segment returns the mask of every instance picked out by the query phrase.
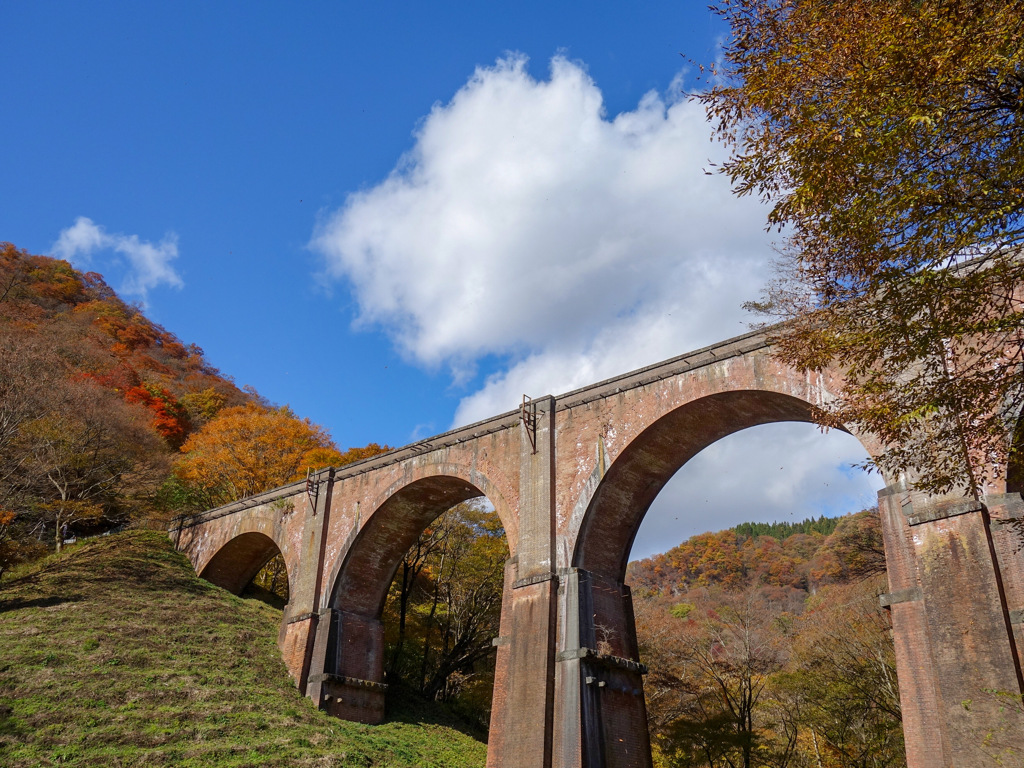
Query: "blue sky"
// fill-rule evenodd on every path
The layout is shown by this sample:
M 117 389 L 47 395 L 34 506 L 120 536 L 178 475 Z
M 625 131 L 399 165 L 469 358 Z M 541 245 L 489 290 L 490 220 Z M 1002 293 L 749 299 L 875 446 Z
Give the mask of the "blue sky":
M 97 272 L 184 341 L 198 343 L 222 371 L 328 428 L 342 448 L 374 441 L 398 445 L 517 406 L 519 395 L 562 392 L 745 331 L 741 302 L 754 296 L 768 274 L 771 250 L 758 203 L 733 199 L 723 179 L 703 173 L 721 154 L 698 107 L 680 98 L 681 88 L 694 86 L 685 60 L 711 61 L 725 29 L 699 2 L 455 4 L 85 3 L 6 3 L 0 11 L 5 43 L 0 50 L 0 177 L 0 238 L 33 252 L 60 255 Z M 795 517 L 868 505 L 879 480 L 842 468 L 863 453 L 847 435 L 819 435 L 809 426 L 779 426 L 724 441 L 682 471 L 640 533 L 637 553 L 656 550 L 689 534 L 755 517 Z M 719 482 L 738 461 L 749 468 L 744 482 Z M 683 505 L 698 496 L 702 503 L 666 528 Z

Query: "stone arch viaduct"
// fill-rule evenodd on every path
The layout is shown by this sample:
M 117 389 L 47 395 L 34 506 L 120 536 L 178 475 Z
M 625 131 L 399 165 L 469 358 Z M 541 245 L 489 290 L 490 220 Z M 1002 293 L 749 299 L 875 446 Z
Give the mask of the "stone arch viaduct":
M 503 521 L 511 555 L 506 567 L 487 766 L 558 767 L 651 766 L 650 748 L 630 592 L 623 579 L 633 536 L 658 491 L 685 462 L 714 441 L 749 426 L 782 421 L 810 421 L 813 407 L 827 400 L 836 382 L 829 375 L 798 373 L 772 359 L 765 336 L 757 331 L 557 397 L 540 397 L 513 411 L 202 514 L 176 520 L 171 534 L 202 576 L 237 593 L 278 550 L 286 562 L 291 594 L 279 636 L 280 649 L 298 686 L 320 707 L 338 717 L 372 723 L 382 720 L 384 707 L 382 607 L 391 580 L 404 553 L 433 518 L 459 501 L 486 495 Z M 1024 750 L 1024 730 L 1019 717 L 1008 717 L 991 691 L 1024 692 L 1020 653 L 1024 615 L 1024 561 L 1006 519 L 1024 513 L 1020 494 L 994 493 L 981 502 L 921 496 L 892 481 L 879 495 L 890 591 L 880 599 L 891 611 L 910 768 L 989 765 L 983 744 L 988 732 Z M 873 442 L 859 435 L 870 454 Z

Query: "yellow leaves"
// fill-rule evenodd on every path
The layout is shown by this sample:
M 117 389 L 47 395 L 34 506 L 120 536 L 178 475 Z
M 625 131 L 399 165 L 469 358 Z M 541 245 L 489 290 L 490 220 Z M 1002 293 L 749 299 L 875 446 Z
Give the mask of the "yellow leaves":
M 305 452 L 301 458 L 297 472 L 292 476 L 291 480 L 297 480 L 305 476 L 307 469 L 319 469 L 343 464 L 342 453 L 332 446 L 317 446 Z
M 53 513 L 59 524 L 67 522 L 101 519 L 104 515 L 104 509 L 100 504 L 90 500 L 76 499 L 59 499 L 37 505 L 42 511 Z
M 211 420 L 224 407 L 227 397 L 211 387 L 198 392 L 190 392 L 183 395 L 179 398 L 179 402 L 195 423 L 199 423 Z
M 1024 0 L 961 0 L 951 3 L 804 0 L 731 0 L 718 8 L 735 33 L 724 51 L 728 78 L 699 97 L 733 154 L 724 167 L 738 194 L 758 192 L 773 205 L 768 222 L 786 235 L 780 279 L 766 291 L 769 300 L 751 306 L 787 323 L 773 345 L 779 359 L 800 369 L 841 371 L 845 382 L 829 408 L 830 423 L 872 435 L 880 445 L 874 461 L 889 476 L 912 473 L 917 487 L 937 493 L 965 487 L 980 491 L 987 473 L 999 474 L 1006 461 L 1007 429 L 995 423 L 1000 413 L 1017 413 L 1024 404 L 1024 355 L 1013 327 L 989 320 L 1015 314 L 1010 297 L 1024 294 L 1024 204 L 1020 138 L 1024 121 Z

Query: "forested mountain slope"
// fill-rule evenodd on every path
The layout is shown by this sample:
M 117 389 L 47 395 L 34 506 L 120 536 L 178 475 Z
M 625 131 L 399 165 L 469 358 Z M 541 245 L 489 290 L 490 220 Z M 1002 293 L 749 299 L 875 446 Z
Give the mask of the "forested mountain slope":
M 770 766 L 774 768 L 885 768 L 904 764 L 900 709 L 888 613 L 878 603 L 878 594 L 885 590 L 884 561 L 877 513 L 872 510 L 833 519 L 808 520 L 798 524 L 745 524 L 729 530 L 695 536 L 661 555 L 629 564 L 641 658 L 651 669 L 644 685 L 657 765 L 661 768 L 712 766 Z
M 144 518 L 157 525 L 178 513 L 199 510 L 279 485 L 303 475 L 308 468 L 342 464 L 386 449 L 375 444 L 341 454 L 325 430 L 283 408 L 271 405 L 251 389 L 242 390 L 208 363 L 198 345 L 186 344 L 117 296 L 97 273 L 80 273 L 65 261 L 29 254 L 8 243 L 0 243 L 0 575 L 12 564 L 36 557 L 76 536 L 95 534 Z M 221 448 L 229 443 L 239 449 L 229 456 Z M 273 461 L 264 446 L 275 445 Z

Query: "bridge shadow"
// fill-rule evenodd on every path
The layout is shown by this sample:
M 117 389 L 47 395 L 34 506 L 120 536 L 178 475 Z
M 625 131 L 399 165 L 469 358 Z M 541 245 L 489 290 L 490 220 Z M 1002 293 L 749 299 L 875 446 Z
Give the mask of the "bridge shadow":
M 390 684 L 386 702 L 385 722 L 442 726 L 456 730 L 478 741 L 486 743 L 488 734 L 486 729 L 465 720 L 442 704 L 427 699 L 410 687 L 399 681 Z
M 68 603 L 78 602 L 84 599 L 82 595 L 76 594 L 68 595 L 56 595 L 45 597 L 30 599 L 24 599 L 18 598 L 6 600 L 0 599 L 0 613 L 29 608 L 46 608 Z

